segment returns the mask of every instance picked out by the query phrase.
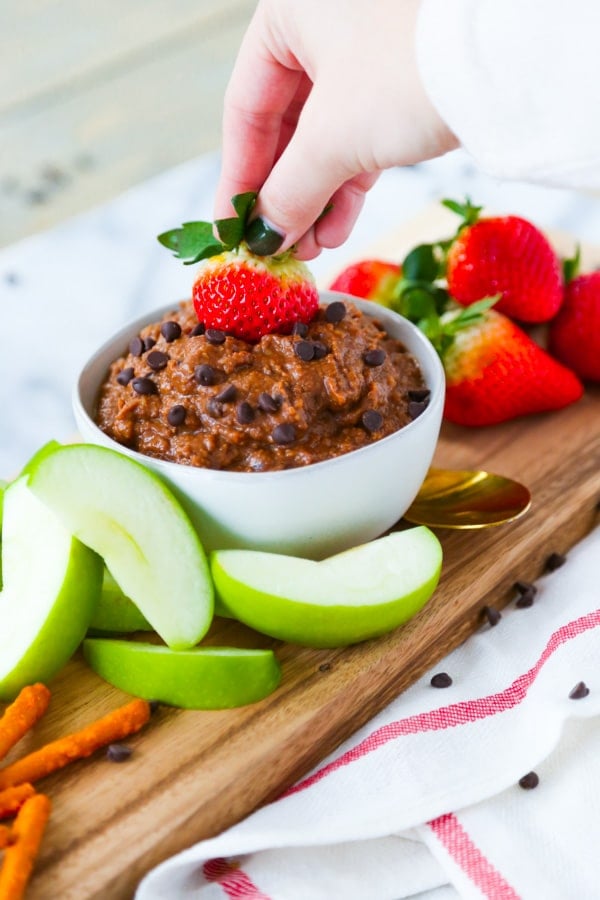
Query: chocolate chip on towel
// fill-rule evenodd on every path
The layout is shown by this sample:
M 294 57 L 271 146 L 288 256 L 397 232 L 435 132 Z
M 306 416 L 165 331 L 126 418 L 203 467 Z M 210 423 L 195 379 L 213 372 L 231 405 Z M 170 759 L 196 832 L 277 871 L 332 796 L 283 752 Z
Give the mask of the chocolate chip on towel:
M 441 672 L 434 675 L 431 679 L 430 683 L 432 687 L 439 688 L 446 688 L 452 685 L 452 679 L 446 672 Z
M 525 775 L 520 779 L 518 783 L 521 788 L 525 790 L 529 790 L 537 787 L 539 783 L 539 776 L 533 770 Z
M 550 554 L 545 563 L 545 568 L 547 572 L 552 572 L 564 565 L 566 561 L 566 556 L 563 555 L 556 552 Z
M 485 606 L 482 611 L 483 615 L 487 620 L 490 626 L 493 627 L 498 624 L 501 619 L 501 612 L 493 606 Z
M 569 698 L 575 700 L 584 698 L 588 696 L 590 691 L 586 684 L 582 681 L 579 681 L 569 693 Z

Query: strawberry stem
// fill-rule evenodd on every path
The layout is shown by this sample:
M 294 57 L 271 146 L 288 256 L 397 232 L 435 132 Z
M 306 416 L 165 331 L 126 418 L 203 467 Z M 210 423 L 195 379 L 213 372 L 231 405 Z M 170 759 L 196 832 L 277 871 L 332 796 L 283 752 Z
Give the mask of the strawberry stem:
M 562 269 L 564 282 L 567 284 L 575 278 L 579 274 L 581 258 L 581 248 L 579 244 L 577 244 L 574 256 L 570 258 L 566 258 L 562 260 Z
M 159 235 L 157 239 L 164 246 L 173 251 L 174 255 L 188 265 L 238 247 L 243 239 L 248 218 L 258 195 L 254 192 L 247 192 L 233 196 L 231 201 L 237 216 L 218 220 L 214 223 L 200 221 L 184 223 L 181 227 L 170 230 Z M 217 231 L 218 239 L 214 234 L 214 227 Z

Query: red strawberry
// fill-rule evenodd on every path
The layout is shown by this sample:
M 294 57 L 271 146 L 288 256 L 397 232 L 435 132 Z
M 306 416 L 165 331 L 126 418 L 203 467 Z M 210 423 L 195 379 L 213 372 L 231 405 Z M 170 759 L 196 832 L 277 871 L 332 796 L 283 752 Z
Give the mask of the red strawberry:
M 319 304 L 318 293 L 311 274 L 304 263 L 295 259 L 291 250 L 277 256 L 258 256 L 250 252 L 243 239 L 248 217 L 257 195 L 249 192 L 231 198 L 237 216 L 214 222 L 219 238 L 215 238 L 212 222 L 192 222 L 160 235 L 158 239 L 187 264 L 203 261 L 193 287 L 193 298 L 196 314 L 205 327 L 217 329 L 249 342 L 258 341 L 263 335 L 274 332 L 290 333 L 295 322 L 308 323 L 316 314 Z
M 549 336 L 549 349 L 551 353 L 577 373 L 582 379 L 600 381 L 600 271 L 574 278 L 566 286 L 563 304 L 558 314 L 550 325 Z
M 339 274 L 330 285 L 330 289 L 377 302 L 385 306 L 390 306 L 395 298 L 395 290 L 400 280 L 402 272 L 401 266 L 397 264 L 379 260 L 368 259 L 349 265 Z
M 561 408 L 579 399 L 583 392 L 583 387 L 575 374 L 555 360 L 508 318 L 500 313 L 490 310 L 476 323 L 456 332 L 452 342 L 442 356 L 447 378 L 445 412 L 446 419 L 459 424 L 472 426 L 491 425 L 523 415 Z M 442 324 L 448 327 L 455 312 L 442 316 Z
M 557 313 L 562 301 L 562 280 L 559 260 L 547 239 L 532 223 L 516 216 L 510 216 L 478 219 L 479 208 L 457 204 L 452 201 L 444 201 L 445 205 L 464 216 L 465 222 L 447 252 L 447 265 L 446 274 L 449 292 L 459 303 L 466 306 L 482 298 L 501 294 L 495 309 L 524 322 L 546 322 Z

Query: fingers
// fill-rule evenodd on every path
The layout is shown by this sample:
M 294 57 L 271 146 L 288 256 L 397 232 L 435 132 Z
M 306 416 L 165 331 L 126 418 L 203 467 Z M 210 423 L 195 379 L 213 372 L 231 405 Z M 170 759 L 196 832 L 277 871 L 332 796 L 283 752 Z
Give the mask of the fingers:
M 331 200 L 332 207 L 315 226 L 315 237 L 319 246 L 325 248 L 332 248 L 340 246 L 348 237 L 363 207 L 366 194 L 377 180 L 379 173 L 364 173 L 352 179 L 341 187 L 333 196 Z

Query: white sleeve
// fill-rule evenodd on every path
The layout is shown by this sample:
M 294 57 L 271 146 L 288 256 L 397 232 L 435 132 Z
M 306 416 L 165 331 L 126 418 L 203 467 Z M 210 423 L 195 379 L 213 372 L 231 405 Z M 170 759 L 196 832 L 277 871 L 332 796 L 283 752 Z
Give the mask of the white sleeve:
M 493 175 L 577 188 L 600 189 L 600 0 L 423 0 L 417 27 L 417 56 L 424 87 L 440 115 L 481 168 Z

